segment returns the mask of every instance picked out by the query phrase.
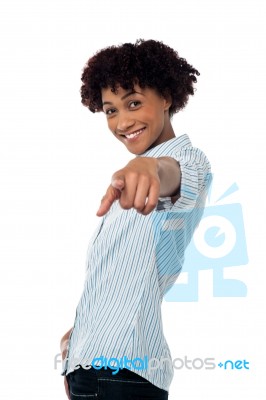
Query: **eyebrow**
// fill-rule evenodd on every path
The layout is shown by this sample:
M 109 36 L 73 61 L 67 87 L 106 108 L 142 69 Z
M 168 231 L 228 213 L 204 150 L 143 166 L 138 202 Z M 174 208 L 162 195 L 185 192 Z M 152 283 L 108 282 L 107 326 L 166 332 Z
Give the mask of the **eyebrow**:
M 135 94 L 139 94 L 143 96 L 143 94 L 139 92 L 135 91 L 131 91 L 125 94 L 125 95 L 121 97 L 121 100 L 123 100 L 130 96 L 130 95 Z M 111 105 L 114 103 L 107 101 L 103 102 L 102 105 L 108 104 Z

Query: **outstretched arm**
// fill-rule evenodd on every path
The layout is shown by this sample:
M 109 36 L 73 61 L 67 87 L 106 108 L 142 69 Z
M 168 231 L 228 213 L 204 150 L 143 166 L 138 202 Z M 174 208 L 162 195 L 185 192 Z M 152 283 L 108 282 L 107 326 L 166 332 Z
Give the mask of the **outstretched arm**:
M 114 173 L 112 177 L 112 181 L 103 198 L 99 209 L 96 215 L 101 216 L 106 214 L 115 200 L 119 200 L 121 207 L 125 209 L 135 208 L 139 212 L 144 215 L 148 214 L 156 207 L 159 197 L 173 197 L 173 201 L 178 198 L 181 178 L 179 163 L 174 159 L 170 157 L 162 157 L 158 158 L 148 157 L 137 157 L 129 162 L 124 168 Z

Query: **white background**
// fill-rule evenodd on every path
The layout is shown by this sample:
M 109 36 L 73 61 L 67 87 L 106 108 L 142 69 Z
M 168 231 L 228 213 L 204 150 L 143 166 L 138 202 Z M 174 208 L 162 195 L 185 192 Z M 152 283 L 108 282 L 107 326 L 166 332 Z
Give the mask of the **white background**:
M 240 189 L 224 202 L 240 202 L 243 210 L 249 259 L 248 265 L 227 269 L 226 276 L 242 280 L 248 286 L 248 296 L 244 298 L 214 298 L 212 294 L 212 270 L 199 273 L 199 301 L 195 303 L 163 303 L 164 330 L 173 358 L 215 357 L 216 361 L 244 359 L 250 361 L 250 370 L 176 370 L 170 390 L 169 400 L 208 399 L 263 399 L 265 394 L 265 277 L 264 237 L 265 210 L 262 189 L 264 183 L 262 134 L 264 130 L 265 53 L 264 0 L 248 0 L 121 1 L 55 0 L 51 1 L 5 0 L 0 5 L 0 70 L 1 117 L 0 122 L 0 207 L 1 326 L 0 356 L 1 398 L 24 399 L 65 399 L 60 363 L 54 370 L 54 357 L 59 351 L 59 339 L 73 324 L 76 306 L 82 292 L 87 244 L 98 220 L 95 214 L 113 172 L 122 167 L 132 156 L 108 133 L 104 115 L 94 115 L 81 105 L 79 93 L 81 71 L 87 59 L 100 48 L 141 38 L 161 40 L 175 49 L 200 71 L 196 93 L 185 110 L 172 119 L 176 134 L 188 133 L 194 145 L 204 150 L 211 162 L 215 177 L 212 196 L 213 202 L 235 181 Z

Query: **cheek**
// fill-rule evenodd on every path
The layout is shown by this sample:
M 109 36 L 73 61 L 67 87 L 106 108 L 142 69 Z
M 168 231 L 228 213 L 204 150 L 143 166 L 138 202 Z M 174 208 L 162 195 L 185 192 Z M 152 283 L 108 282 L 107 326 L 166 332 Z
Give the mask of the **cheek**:
M 164 119 L 164 113 L 162 109 L 163 108 L 158 107 L 151 110 L 154 111 L 150 113 L 149 116 L 149 120 L 157 124 L 161 124 Z
M 115 123 L 114 119 L 109 119 L 111 120 L 107 120 L 107 123 L 109 130 L 113 132 L 115 129 Z
M 159 109 L 157 113 L 154 115 L 153 120 L 153 124 L 156 129 L 157 127 L 157 130 L 161 130 L 163 128 L 164 124 L 164 113 L 162 113 L 160 109 Z

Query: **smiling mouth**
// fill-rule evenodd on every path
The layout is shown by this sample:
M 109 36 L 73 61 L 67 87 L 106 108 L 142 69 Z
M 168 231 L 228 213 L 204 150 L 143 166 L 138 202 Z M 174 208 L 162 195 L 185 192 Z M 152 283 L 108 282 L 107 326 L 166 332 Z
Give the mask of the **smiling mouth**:
M 141 134 L 145 129 L 145 128 L 146 127 L 142 128 L 134 132 L 124 135 L 123 136 L 127 139 L 131 139 L 135 138 Z

